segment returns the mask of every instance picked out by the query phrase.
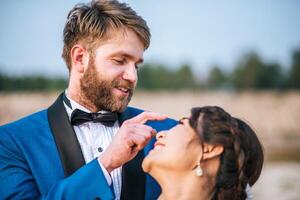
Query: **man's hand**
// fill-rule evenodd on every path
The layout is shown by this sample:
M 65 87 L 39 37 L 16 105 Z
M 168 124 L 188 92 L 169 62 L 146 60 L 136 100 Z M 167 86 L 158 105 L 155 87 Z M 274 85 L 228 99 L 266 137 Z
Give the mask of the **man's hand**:
M 106 169 L 109 173 L 113 170 L 121 166 L 129 161 L 135 157 L 140 150 L 142 150 L 156 133 L 156 130 L 151 127 L 143 124 L 150 120 L 162 120 L 166 119 L 166 116 L 161 114 L 150 112 L 144 112 L 131 119 L 124 121 L 124 122 L 114 137 L 113 140 L 102 155 L 98 158 L 102 164 Z

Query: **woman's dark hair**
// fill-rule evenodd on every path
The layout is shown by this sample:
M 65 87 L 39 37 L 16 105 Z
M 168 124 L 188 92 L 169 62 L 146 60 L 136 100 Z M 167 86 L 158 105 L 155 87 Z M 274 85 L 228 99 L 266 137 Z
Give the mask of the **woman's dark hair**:
M 204 107 L 199 107 L 191 109 L 191 116 L 188 122 L 199 135 L 202 141 L 209 144 L 221 145 L 225 148 L 220 158 L 220 165 L 216 179 L 215 192 L 213 198 L 215 200 L 226 200 L 224 199 L 239 200 L 246 199 L 247 196 L 245 190 L 248 183 L 251 187 L 255 183 L 260 175 L 262 169 L 264 157 L 261 143 L 259 141 L 255 133 L 246 123 L 239 119 L 233 117 L 221 108 L 216 106 L 208 106 Z

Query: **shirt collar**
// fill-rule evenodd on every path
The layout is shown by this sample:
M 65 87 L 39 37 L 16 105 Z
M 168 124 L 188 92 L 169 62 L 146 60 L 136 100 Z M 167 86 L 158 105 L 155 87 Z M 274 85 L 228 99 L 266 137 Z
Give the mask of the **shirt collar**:
M 65 91 L 65 95 L 68 100 L 70 101 L 71 107 L 71 108 L 67 105 L 66 105 L 64 101 L 64 105 L 66 109 L 67 113 L 69 117 L 70 120 L 71 117 L 71 113 L 72 115 L 73 110 L 78 109 L 79 109 L 85 112 L 89 113 L 93 112 L 91 111 L 87 108 L 81 105 L 72 99 L 68 96 L 67 89 Z M 102 111 L 98 111 L 98 113 L 100 112 L 104 113 L 109 111 L 100 110 Z
M 64 105 L 66 109 L 67 113 L 69 117 L 70 120 L 71 117 L 71 113 L 72 115 L 73 110 L 78 109 L 79 109 L 85 112 L 90 113 L 91 113 L 91 111 L 85 107 L 81 105 L 72 99 L 68 96 L 67 89 L 65 91 L 65 95 L 66 97 L 69 101 L 71 105 L 71 109 L 64 101 Z
M 63 102 L 64 105 L 69 118 L 70 121 L 71 119 L 71 117 L 73 110 L 78 109 L 79 109 L 85 112 L 90 113 L 92 112 L 87 108 L 81 105 L 72 99 L 68 96 L 67 89 L 65 91 L 65 95 L 66 97 L 69 101 L 71 105 L 71 109 L 68 105 L 67 106 L 65 102 Z M 115 127 L 119 127 L 119 125 L 118 120 L 117 120 L 114 125 Z M 102 110 L 97 113 L 101 112 L 104 113 L 109 111 Z

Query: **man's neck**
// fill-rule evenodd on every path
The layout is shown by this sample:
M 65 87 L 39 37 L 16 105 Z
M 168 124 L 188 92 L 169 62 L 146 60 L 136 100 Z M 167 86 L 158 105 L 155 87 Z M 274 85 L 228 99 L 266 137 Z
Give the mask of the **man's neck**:
M 96 107 L 87 99 L 86 99 L 84 95 L 82 95 L 81 91 L 78 91 L 69 86 L 67 90 L 67 97 L 68 97 L 72 100 L 76 102 L 78 104 L 86 108 L 92 112 L 96 112 L 98 111 Z

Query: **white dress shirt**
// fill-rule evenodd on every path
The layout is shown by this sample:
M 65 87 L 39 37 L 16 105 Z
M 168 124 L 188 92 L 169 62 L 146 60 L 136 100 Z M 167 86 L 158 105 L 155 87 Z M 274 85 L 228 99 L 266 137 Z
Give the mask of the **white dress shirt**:
M 87 163 L 99 157 L 108 146 L 112 140 L 119 127 L 118 120 L 113 127 L 107 127 L 100 123 L 87 122 L 77 126 L 73 126 L 75 132 L 78 140 L 86 163 Z M 99 164 L 102 170 L 109 185 L 113 184 L 114 191 L 116 200 L 119 200 L 121 195 L 122 167 L 113 170 L 110 175 L 103 166 L 99 160 Z M 69 119 L 71 119 L 72 110 L 79 109 L 85 112 L 90 113 L 91 111 L 81 105 L 77 103 L 67 96 L 67 91 L 65 96 L 70 100 L 71 108 L 64 103 Z

